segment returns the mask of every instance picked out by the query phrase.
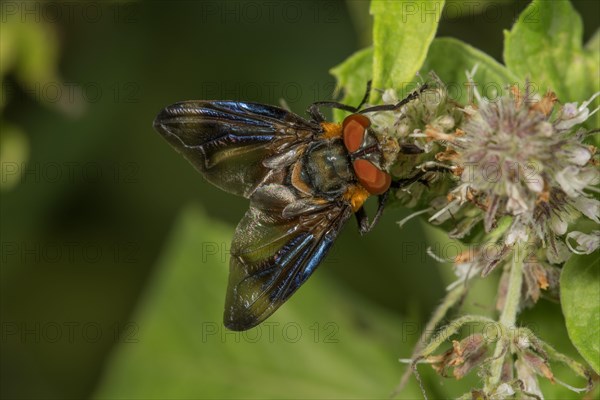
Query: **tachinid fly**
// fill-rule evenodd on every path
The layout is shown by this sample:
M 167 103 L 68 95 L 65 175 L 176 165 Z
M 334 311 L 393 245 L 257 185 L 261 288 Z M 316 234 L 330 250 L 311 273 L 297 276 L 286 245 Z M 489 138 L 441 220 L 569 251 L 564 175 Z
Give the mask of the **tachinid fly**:
M 345 222 L 355 213 L 361 234 L 371 230 L 381 215 L 390 189 L 417 181 L 422 174 L 417 174 L 412 178 L 393 182 L 387 171 L 401 152 L 414 153 L 415 148 L 404 148 L 394 139 L 376 134 L 370 127 L 369 113 L 377 111 L 393 111 L 415 98 L 427 86 L 423 86 L 398 104 L 377 106 L 361 109 L 367 98 L 369 90 L 358 108 L 334 102 L 316 102 L 308 109 L 309 119 L 305 119 L 291 112 L 275 106 L 235 101 L 184 101 L 168 106 L 159 113 L 154 122 L 155 129 L 211 183 L 226 191 L 250 199 L 250 207 L 236 229 L 231 246 L 230 271 L 224 316 L 224 325 L 233 330 L 247 330 L 261 323 L 288 299 L 310 276 L 326 255 Z M 338 108 L 352 113 L 341 124 L 327 122 L 319 111 L 320 107 Z M 362 205 L 370 195 L 379 195 L 379 207 L 371 223 Z

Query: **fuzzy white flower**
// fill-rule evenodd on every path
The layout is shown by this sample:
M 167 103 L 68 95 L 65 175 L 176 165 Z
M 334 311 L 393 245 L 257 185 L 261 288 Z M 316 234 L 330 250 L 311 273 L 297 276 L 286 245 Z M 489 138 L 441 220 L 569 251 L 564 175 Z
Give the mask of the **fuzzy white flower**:
M 528 239 L 528 231 L 525 225 L 516 220 L 508 231 L 505 237 L 505 244 L 511 246 L 518 242 L 522 243 L 526 243 Z
M 568 226 L 568 221 L 556 214 L 553 214 L 550 218 L 548 222 L 549 226 L 554 233 L 558 235 L 562 235 L 566 233 Z
M 498 387 L 495 391 L 495 392 L 490 395 L 490 398 L 494 400 L 503 400 L 508 398 L 514 395 L 515 393 L 514 389 L 507 383 L 503 383 L 498 386 Z
M 561 110 L 559 117 L 554 125 L 557 130 L 568 130 L 574 126 L 580 124 L 585 121 L 599 109 L 597 108 L 591 112 L 587 107 L 594 99 L 600 95 L 600 92 L 597 92 L 588 100 L 584 102 L 581 106 L 577 107 L 577 103 L 566 103 Z
M 571 256 L 572 252 L 568 246 L 564 243 L 560 241 L 555 241 L 547 247 L 546 252 L 546 256 L 548 261 L 552 264 L 561 264 L 568 260 Z
M 595 169 L 582 169 L 574 165 L 569 165 L 556 173 L 555 178 L 562 189 L 569 197 L 576 197 L 583 194 L 583 190 L 587 187 L 596 184 L 600 173 Z
M 567 150 L 567 156 L 570 162 L 577 165 L 581 166 L 585 166 L 590 160 L 592 156 L 590 149 L 584 146 L 575 146 L 571 149 Z
M 600 223 L 600 201 L 593 198 L 583 197 L 585 196 L 580 196 L 574 200 L 574 207 L 587 217 L 592 220 L 596 223 Z
M 597 250 L 600 246 L 600 231 L 594 231 L 589 234 L 585 234 L 577 231 L 573 231 L 566 235 L 566 244 L 573 253 L 578 254 L 590 254 Z M 573 239 L 577 242 L 577 247 L 573 248 L 569 240 Z
M 401 145 L 408 144 L 422 150 L 413 160 L 419 160 L 416 171 L 429 163 L 452 172 L 454 179 L 425 179 L 426 190 L 419 186 L 397 191 L 396 197 L 412 206 L 423 204 L 423 208 L 414 215 L 430 212 L 429 221 L 435 224 L 453 224 L 449 236 L 461 239 L 482 221 L 486 233 L 491 234 L 501 250 L 495 258 L 486 261 L 479 256 L 463 264 L 455 263 L 460 279 L 473 267 L 485 275 L 504 262 L 517 244 L 529 243 L 540 250 L 535 253 L 541 263 L 561 264 L 574 252 L 590 248 L 590 241 L 567 246 L 564 241 L 572 223 L 582 215 L 600 224 L 600 202 L 590 196 L 590 192 L 598 192 L 594 185 L 600 183 L 596 148 L 583 143 L 589 131 L 578 126 L 599 110 L 590 111 L 588 107 L 600 92 L 580 104 L 574 103 L 561 104 L 554 93 L 549 92 L 542 96 L 531 94 L 527 84 L 524 92 L 513 86 L 508 94 L 490 100 L 481 95 L 472 79 L 474 70 L 466 74 L 473 90 L 474 103 L 459 107 L 447 97 L 447 91 L 440 80 L 440 87 L 430 87 L 398 111 L 375 113 L 371 117 L 374 130 L 397 139 Z M 395 90 L 383 91 L 382 99 L 385 104 L 395 104 L 399 97 Z M 400 156 L 394 176 L 404 177 L 406 166 Z M 502 219 L 512 221 L 496 234 L 492 234 Z M 432 188 L 431 182 L 447 182 Z M 584 236 L 570 236 L 573 241 Z M 401 193 L 409 193 L 408 200 Z M 426 202 L 418 203 L 424 197 Z
M 454 138 L 448 138 L 444 131 L 436 132 L 434 127 L 430 127 L 429 137 L 445 141 L 448 150 L 435 156 L 441 159 L 448 159 L 462 171 L 459 184 L 452 191 L 447 204 L 433 207 L 437 212 L 429 219 L 441 224 L 450 217 L 454 220 L 467 205 L 473 205 L 482 210 L 485 231 L 490 233 L 499 218 L 506 216 L 513 217 L 513 222 L 498 241 L 509 249 L 519 243 L 531 242 L 543 250 L 540 255 L 553 265 L 567 261 L 574 249 L 557 238 L 568 233 L 570 223 L 582 214 L 599 223 L 599 202 L 587 194 L 600 180 L 600 173 L 594 163 L 595 148 L 583 144 L 586 130 L 573 128 L 591 115 L 587 107 L 598 94 L 578 107 L 576 103 L 569 103 L 553 113 L 558 98 L 551 92 L 533 102 L 528 94 L 514 89 L 511 96 L 504 96 L 492 102 L 479 95 L 475 89 L 475 97 L 478 101 L 477 107 L 464 107 L 465 119 Z M 501 257 L 486 265 L 481 273 L 486 274 L 505 258 Z M 583 247 L 587 250 L 591 245 L 589 239 Z M 472 213 L 465 213 L 466 218 L 474 218 Z M 579 247 L 574 251 L 583 251 Z

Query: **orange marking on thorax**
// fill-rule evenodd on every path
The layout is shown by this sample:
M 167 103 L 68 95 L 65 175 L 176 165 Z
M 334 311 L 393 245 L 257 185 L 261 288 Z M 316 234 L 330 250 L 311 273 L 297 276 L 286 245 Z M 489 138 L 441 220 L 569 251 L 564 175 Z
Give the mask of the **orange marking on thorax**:
M 320 124 L 324 130 L 323 137 L 327 139 L 335 138 L 337 137 L 341 137 L 342 133 L 342 125 L 338 123 L 328 122 L 321 122 Z
M 343 196 L 345 200 L 349 201 L 352 207 L 353 212 L 357 212 L 362 206 L 368 198 L 370 194 L 362 185 L 351 185 L 346 191 Z

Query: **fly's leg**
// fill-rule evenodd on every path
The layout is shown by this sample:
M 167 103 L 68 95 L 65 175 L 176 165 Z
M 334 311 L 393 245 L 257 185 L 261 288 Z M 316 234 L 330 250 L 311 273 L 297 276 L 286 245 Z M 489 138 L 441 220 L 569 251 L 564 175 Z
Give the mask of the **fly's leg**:
M 380 111 L 392 111 L 397 110 L 406 104 L 420 96 L 421 93 L 428 88 L 428 84 L 424 84 L 413 92 L 407 96 L 407 97 L 395 104 L 389 104 L 373 106 L 360 111 L 360 113 L 366 113 Z
M 371 90 L 371 81 L 367 82 L 367 86 L 365 94 L 359 105 L 355 107 L 337 102 L 329 101 L 321 101 L 313 103 L 307 110 L 307 112 L 311 117 L 314 122 L 320 123 L 325 121 L 325 118 L 320 111 L 320 107 L 326 107 L 330 108 L 339 109 L 353 113 L 357 113 L 367 100 Z
M 355 215 L 358 225 L 359 233 L 362 235 L 368 232 L 370 227 L 368 217 L 364 208 L 365 207 L 361 207 L 356 211 Z
M 399 153 L 409 155 L 420 154 L 424 153 L 424 150 L 413 144 L 400 144 L 400 146 Z
M 367 83 L 367 85 L 365 93 L 361 101 L 357 107 L 355 108 L 359 111 L 366 102 L 371 92 L 372 85 L 372 81 L 370 79 Z
M 378 207 L 374 217 L 372 221 L 370 222 L 365 210 L 363 206 L 355 213 L 359 227 L 359 234 L 363 235 L 371 231 L 375 226 L 378 222 L 382 215 L 386 203 L 389 196 L 390 191 L 389 189 L 382 194 L 378 196 Z
M 355 114 L 358 110 L 354 107 L 336 102 L 322 101 L 320 102 L 315 102 L 308 108 L 307 113 L 311 116 L 312 120 L 318 123 L 326 121 L 325 118 L 318 108 L 322 107 L 326 107 L 344 110 Z
M 392 182 L 390 188 L 396 189 L 400 189 L 409 185 L 418 181 L 428 187 L 430 183 L 422 177 L 429 172 L 454 172 L 457 168 L 453 166 L 450 166 L 435 162 L 426 162 L 415 168 L 419 171 L 411 177 L 397 180 Z
M 360 110 L 362 106 L 366 103 L 371 91 L 371 86 L 372 82 L 368 81 L 365 94 L 359 105 L 355 107 L 332 101 L 322 101 L 313 103 L 307 110 L 307 112 L 311 117 L 313 121 L 318 123 L 326 121 L 319 109 L 321 107 L 326 107 L 344 110 L 352 113 L 356 113 L 358 112 L 363 113 L 379 111 L 393 111 L 398 109 L 404 105 L 418 97 L 422 92 L 428 88 L 428 84 L 424 84 L 405 98 L 397 103 L 395 104 L 379 105 Z

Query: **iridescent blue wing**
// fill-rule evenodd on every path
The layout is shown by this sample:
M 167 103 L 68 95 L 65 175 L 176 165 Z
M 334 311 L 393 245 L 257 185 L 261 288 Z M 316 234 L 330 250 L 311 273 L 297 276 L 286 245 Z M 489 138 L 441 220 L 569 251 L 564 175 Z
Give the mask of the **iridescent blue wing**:
M 310 198 L 298 199 L 292 188 L 278 184 L 269 184 L 259 187 L 251 198 L 251 206 L 237 227 L 232 243 L 229 282 L 223 323 L 231 330 L 245 330 L 254 327 L 272 314 L 309 278 L 319 264 L 323 260 L 345 222 L 352 214 L 351 206 L 344 204 Z
M 320 126 L 281 108 L 261 104 L 229 101 L 185 101 L 168 106 L 159 113 L 154 122 L 155 129 L 164 136 L 167 141 L 199 170 L 207 180 L 225 191 L 248 198 L 263 181 L 272 168 L 263 162 L 267 157 L 284 152 L 300 142 L 308 142 L 321 130 Z

